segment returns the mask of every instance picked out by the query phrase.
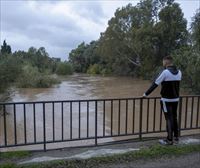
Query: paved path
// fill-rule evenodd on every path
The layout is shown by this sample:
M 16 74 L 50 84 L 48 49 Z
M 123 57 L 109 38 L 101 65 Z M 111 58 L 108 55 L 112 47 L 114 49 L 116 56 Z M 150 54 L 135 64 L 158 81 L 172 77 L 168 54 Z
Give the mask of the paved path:
M 144 160 L 140 160 L 135 162 L 131 162 L 123 164 L 110 164 L 102 165 L 99 167 L 98 168 L 135 168 L 199 168 L 200 166 L 200 153 L 191 153 L 193 154 L 182 155 L 178 157 L 167 157 L 158 159 Z
M 117 144 L 102 146 L 92 147 L 72 148 L 68 148 L 61 150 L 55 150 L 44 152 L 33 152 L 33 155 L 29 158 L 23 159 L 25 160 L 21 160 L 17 163 L 28 163 L 39 162 L 57 160 L 79 159 L 87 159 L 92 157 L 109 155 L 121 153 L 125 153 L 130 151 L 139 150 L 140 148 L 147 147 L 157 144 L 158 144 L 158 140 L 153 139 L 155 140 L 151 140 L 139 142 L 130 142 Z M 181 137 L 180 142 L 180 144 L 193 144 L 200 143 L 200 135 L 194 135 L 196 136 L 185 137 Z

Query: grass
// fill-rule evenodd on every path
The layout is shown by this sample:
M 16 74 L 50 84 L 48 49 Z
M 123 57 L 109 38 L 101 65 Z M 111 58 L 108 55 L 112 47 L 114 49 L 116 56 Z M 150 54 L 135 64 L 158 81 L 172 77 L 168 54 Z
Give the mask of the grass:
M 177 156 L 194 152 L 200 152 L 200 145 L 192 145 L 172 146 L 167 146 L 155 145 L 149 148 L 144 148 L 138 151 L 134 151 L 123 154 L 118 154 L 110 156 L 95 157 L 93 158 L 82 160 L 77 160 L 79 159 L 73 160 L 66 160 L 54 161 L 43 163 L 32 164 L 22 165 L 17 165 L 10 163 L 5 164 L 1 166 L 0 167 L 1 168 L 52 168 L 75 168 L 88 167 L 86 168 L 94 167 L 98 167 L 98 165 L 105 164 L 112 164 L 112 163 L 116 164 L 130 162 L 141 159 L 150 159 L 167 156 L 169 157 L 173 156 Z
M 0 152 L 0 159 L 18 159 L 27 157 L 31 155 L 31 152 L 25 151 L 17 151 L 13 152 Z
M 0 152 L 0 160 L 4 160 L 8 162 L 6 164 L 2 164 L 2 166 L 0 163 L 0 168 L 17 168 L 17 166 L 13 163 L 9 163 L 12 161 L 10 160 L 15 160 L 25 158 L 30 156 L 31 154 L 31 152 L 27 151 L 17 151 L 13 152 Z

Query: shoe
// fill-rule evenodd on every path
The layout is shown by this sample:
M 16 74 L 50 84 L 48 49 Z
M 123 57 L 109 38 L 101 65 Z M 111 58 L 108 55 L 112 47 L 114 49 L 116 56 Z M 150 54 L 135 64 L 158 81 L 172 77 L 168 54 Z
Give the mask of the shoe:
M 175 143 L 173 144 L 179 144 L 179 138 L 177 137 L 175 137 L 173 142 Z
M 160 139 L 159 142 L 161 145 L 173 145 L 173 141 L 171 141 L 167 139 Z

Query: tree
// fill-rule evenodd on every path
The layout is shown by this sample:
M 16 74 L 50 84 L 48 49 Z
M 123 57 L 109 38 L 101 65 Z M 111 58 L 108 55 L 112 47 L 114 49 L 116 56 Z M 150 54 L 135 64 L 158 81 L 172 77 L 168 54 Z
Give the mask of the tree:
M 70 64 L 67 62 L 60 62 L 57 67 L 56 72 L 58 75 L 70 75 L 74 72 L 73 71 L 71 64 Z
M 86 72 L 86 70 L 87 70 L 85 66 L 86 64 L 85 65 L 86 61 L 84 55 L 83 55 L 88 46 L 83 42 L 77 47 L 78 48 L 72 50 L 69 55 L 69 61 L 72 65 L 75 71 L 78 72 Z
M 192 19 L 191 29 L 192 37 L 193 45 L 197 47 L 199 50 L 200 48 L 200 8 L 199 8 L 196 13 Z
M 3 45 L 1 47 L 1 53 L 4 54 L 11 54 L 11 49 L 10 45 L 7 44 L 5 39 L 3 42 Z
M 6 91 L 4 90 L 9 87 L 11 83 L 15 82 L 16 80 L 19 76 L 21 72 L 21 66 L 22 68 L 21 62 L 17 59 L 16 59 L 10 55 L 6 55 L 6 58 L 5 56 L 1 57 L 0 58 L 0 92 Z
M 194 93 L 199 95 L 200 91 L 200 55 L 199 51 L 200 37 L 200 13 L 198 9 L 192 20 L 191 27 L 191 43 L 187 43 L 189 44 L 186 46 L 181 46 L 181 48 L 177 50 L 173 53 L 174 58 L 177 65 L 182 71 L 183 75 L 183 85 Z
M 128 4 L 127 6 L 117 9 L 113 17 L 108 22 L 108 26 L 105 32 L 101 33 L 100 39 L 97 41 L 88 45 L 80 44 L 77 49 L 73 50 L 70 54 L 70 60 L 74 66 L 76 72 L 86 72 L 90 65 L 99 64 L 100 69 L 106 69 L 116 75 L 128 75 L 141 76 L 149 79 L 158 67 L 163 57 L 172 53 L 183 46 L 187 46 L 188 34 L 186 27 L 187 21 L 183 18 L 183 14 L 181 9 L 177 3 L 174 3 L 174 0 L 143 0 L 135 6 Z M 91 58 L 95 58 L 95 61 L 91 61 Z
M 187 45 L 187 34 L 188 36 L 187 27 L 187 20 L 183 18 L 183 14 L 184 15 L 178 3 L 170 3 L 170 5 L 168 5 L 161 10 L 159 14 L 159 18 L 160 20 L 155 26 L 155 31 L 159 34 L 157 35 L 158 41 L 157 40 L 158 46 L 158 50 L 159 48 L 158 55 L 159 55 L 162 57 L 163 57 L 170 54 L 177 49 L 178 49 L 183 45 Z
M 132 31 L 133 27 L 139 27 L 141 23 L 141 19 L 138 13 L 139 12 L 137 7 L 134 7 L 130 4 L 121 9 L 117 9 L 115 13 L 115 17 L 111 18 L 108 23 L 108 27 L 104 33 L 102 33 L 100 38 L 98 51 L 101 56 L 106 68 L 108 69 L 110 68 L 112 72 L 116 74 L 121 75 L 129 74 L 135 66 L 131 62 L 132 60 L 132 62 L 136 61 L 137 57 L 137 56 L 134 44 L 132 39 L 133 35 Z

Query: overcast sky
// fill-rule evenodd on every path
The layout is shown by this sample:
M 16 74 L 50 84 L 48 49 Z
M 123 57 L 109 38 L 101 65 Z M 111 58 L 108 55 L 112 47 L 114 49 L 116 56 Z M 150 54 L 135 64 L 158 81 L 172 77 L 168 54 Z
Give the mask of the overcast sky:
M 125 6 L 129 3 L 136 4 L 140 1 L 136 0 L 128 1 L 130 0 L 106 0 L 100 1 L 90 0 L 74 1 L 76 0 L 66 1 L 68 0 L 58 1 L 55 0 L 47 1 L 10 0 L 0 0 L 1 9 L 0 10 L 1 17 L 0 18 L 0 31 L 1 45 L 4 39 L 11 45 L 12 51 L 21 50 L 27 51 L 30 46 L 38 48 L 44 46 L 51 57 L 59 57 L 63 60 L 66 60 L 70 51 L 78 46 L 77 45 L 84 41 L 88 43 L 93 40 L 97 40 L 102 32 L 106 29 L 108 20 L 114 15 L 115 10 L 119 7 Z M 184 13 L 184 16 L 190 24 L 191 18 L 200 6 L 199 0 L 176 0 L 180 5 Z

